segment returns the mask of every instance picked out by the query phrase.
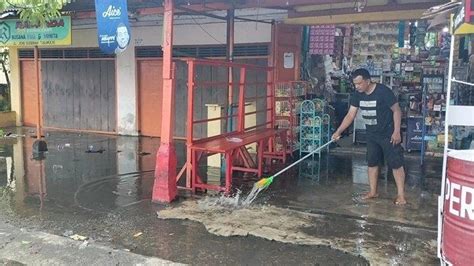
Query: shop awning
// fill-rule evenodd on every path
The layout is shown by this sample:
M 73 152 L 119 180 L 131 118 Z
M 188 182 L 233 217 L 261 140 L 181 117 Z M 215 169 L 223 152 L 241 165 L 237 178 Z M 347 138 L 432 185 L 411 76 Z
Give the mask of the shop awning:
M 474 1 L 470 0 L 465 0 L 457 13 L 456 12 L 453 18 L 453 31 L 455 35 L 474 34 Z
M 391 1 L 387 0 L 356 0 L 354 1 L 335 1 L 323 4 L 317 1 L 312 5 L 295 6 L 293 10 L 289 10 L 288 17 L 284 22 L 288 24 L 310 25 L 323 24 L 340 24 L 366 22 L 375 22 L 394 21 L 420 19 L 426 10 L 440 4 L 448 2 L 445 0 L 395 0 Z

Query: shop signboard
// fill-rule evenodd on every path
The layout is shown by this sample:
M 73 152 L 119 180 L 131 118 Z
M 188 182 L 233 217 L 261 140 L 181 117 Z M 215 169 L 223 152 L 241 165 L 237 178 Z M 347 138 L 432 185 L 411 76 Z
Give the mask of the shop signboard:
M 469 34 L 473 34 L 474 32 L 474 0 L 464 0 L 458 12 L 454 15 L 452 25 L 454 34 L 458 35 Z
M 95 0 L 97 24 L 98 47 L 105 53 L 110 54 L 115 54 L 123 52 L 128 46 L 130 42 L 130 30 L 128 18 L 127 0 Z
M 71 18 L 68 16 L 64 16 L 47 22 L 45 26 L 41 26 L 38 24 L 32 24 L 28 22 L 17 19 L 12 19 L 0 20 L 0 45 L 9 47 L 26 46 L 46 46 L 67 45 L 71 45 Z
M 422 135 L 423 117 L 408 117 L 407 121 L 406 150 L 410 151 L 415 150 L 421 150 L 422 139 L 423 139 Z

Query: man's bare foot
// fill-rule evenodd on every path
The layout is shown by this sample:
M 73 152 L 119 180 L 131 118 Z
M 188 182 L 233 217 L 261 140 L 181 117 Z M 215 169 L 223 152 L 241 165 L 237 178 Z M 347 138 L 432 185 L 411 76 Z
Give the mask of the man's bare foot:
M 379 196 L 378 193 L 371 193 L 369 192 L 364 195 L 362 197 L 363 200 L 373 199 L 378 197 Z
M 395 201 L 393 201 L 395 205 L 403 205 L 407 204 L 407 202 L 405 198 L 403 197 L 405 196 L 398 196 L 393 200 Z

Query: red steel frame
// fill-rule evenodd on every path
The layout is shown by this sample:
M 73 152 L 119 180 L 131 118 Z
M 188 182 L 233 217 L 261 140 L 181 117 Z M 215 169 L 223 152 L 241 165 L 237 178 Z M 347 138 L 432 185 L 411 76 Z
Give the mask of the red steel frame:
M 155 174 L 155 178 L 153 187 L 152 202 L 170 202 L 177 196 L 177 186 L 175 181 L 177 160 L 173 139 L 174 125 L 174 100 L 175 90 L 174 67 L 172 60 L 173 34 L 174 8 L 173 0 L 164 0 L 164 22 L 163 29 L 164 33 L 163 48 L 163 90 L 162 117 L 160 145 L 156 155 Z
M 186 60 L 188 67 L 188 93 L 186 142 L 187 150 L 187 162 L 176 177 L 178 181 L 186 170 L 186 187 L 194 190 L 198 188 L 209 189 L 230 192 L 231 186 L 232 170 L 251 172 L 262 175 L 263 150 L 266 143 L 271 147 L 271 140 L 277 135 L 286 139 L 286 131 L 274 131 L 274 111 L 273 68 L 265 66 L 242 64 L 219 60 L 189 59 Z M 238 85 L 238 93 L 237 114 L 230 114 L 226 111 L 225 115 L 217 118 L 194 120 L 194 94 L 197 89 L 204 89 L 215 86 L 228 87 L 228 95 L 232 94 L 234 85 Z M 226 163 L 226 183 L 225 187 L 194 182 L 199 178 L 197 173 L 199 160 L 204 152 L 212 154 L 217 153 L 224 153 Z M 240 72 L 239 83 L 216 81 L 196 81 L 197 68 L 202 66 L 228 69 L 229 71 L 236 70 Z M 229 120 L 237 118 L 236 129 L 219 135 L 197 139 L 193 130 L 196 125 L 218 120 Z M 245 100 L 265 99 L 266 108 L 250 112 L 245 112 Z M 266 113 L 265 122 L 249 127 L 245 127 L 245 116 L 259 113 Z M 246 82 L 248 75 L 251 71 L 266 73 L 267 79 L 263 82 Z M 258 143 L 257 153 L 258 165 L 254 163 L 244 146 L 251 143 Z M 236 136 L 243 139 L 242 144 L 229 143 L 222 145 L 225 137 Z M 270 152 L 265 153 L 265 157 L 286 160 L 286 153 L 277 154 L 270 148 Z M 245 93 L 249 85 L 255 85 L 255 97 L 246 97 Z M 257 96 L 258 85 L 266 85 L 266 96 Z M 245 167 L 232 166 L 235 158 L 241 158 Z M 210 143 L 221 144 L 216 146 L 206 145 Z M 234 105 L 232 102 L 228 102 L 228 106 Z

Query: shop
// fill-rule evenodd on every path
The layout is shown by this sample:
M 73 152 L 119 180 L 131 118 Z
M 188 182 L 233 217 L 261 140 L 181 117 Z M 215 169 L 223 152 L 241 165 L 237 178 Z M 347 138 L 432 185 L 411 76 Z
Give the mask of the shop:
M 390 87 L 398 99 L 402 112 L 402 144 L 407 152 L 419 157 L 423 164 L 425 157 L 442 157 L 444 144 L 444 130 L 446 111 L 447 78 L 449 69 L 449 56 L 451 37 L 448 17 L 444 13 L 442 23 L 439 17 L 422 19 L 388 22 L 305 26 L 303 31 L 301 80 L 288 95 L 293 95 L 293 105 L 294 113 L 304 112 L 301 103 L 305 100 L 311 100 L 323 109 L 319 112 L 321 119 L 325 113 L 330 116 L 331 132 L 338 126 L 349 108 L 350 97 L 353 90 L 350 72 L 358 68 L 366 68 L 370 72 L 372 80 Z M 472 80 L 473 42 L 473 36 L 468 34 L 456 39 L 453 76 L 460 80 Z M 465 127 L 451 131 L 449 135 L 450 148 L 465 149 L 471 147 L 472 137 L 472 129 Z M 344 133 L 352 138 L 351 150 L 354 145 L 363 149 L 365 141 L 365 123 L 359 113 L 352 126 Z M 474 105 L 473 90 L 460 88 L 453 97 L 453 104 Z M 305 148 L 305 124 L 301 123 L 292 127 L 301 129 L 292 138 L 299 140 L 289 144 L 291 147 L 300 144 L 299 148 Z M 282 105 L 277 98 L 276 113 Z M 321 128 L 322 136 L 327 133 Z M 286 115 L 291 116 L 291 110 Z
M 474 2 L 464 0 L 452 18 L 452 45 L 450 50 L 446 114 L 444 133 L 444 143 L 449 141 L 448 134 L 453 136 L 449 149 L 445 146 L 443 157 L 443 169 L 441 187 L 441 194 L 438 198 L 438 257 L 442 264 L 455 265 L 466 265 L 471 263 L 474 258 L 471 251 L 474 239 L 471 230 L 474 219 L 471 214 L 473 210 L 472 204 L 473 200 L 474 146 L 472 141 L 474 130 L 474 104 L 472 98 L 474 91 L 474 55 L 473 51 L 474 23 Z

